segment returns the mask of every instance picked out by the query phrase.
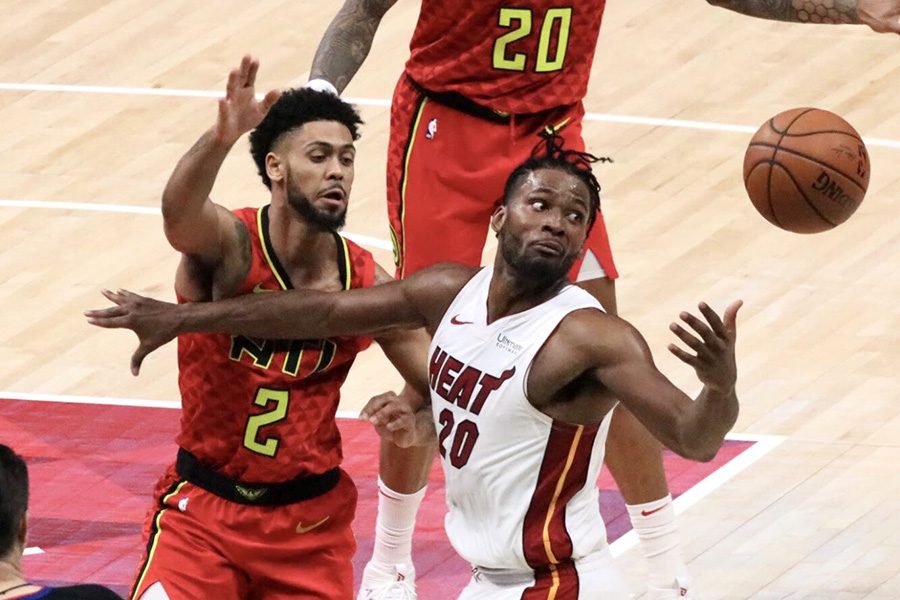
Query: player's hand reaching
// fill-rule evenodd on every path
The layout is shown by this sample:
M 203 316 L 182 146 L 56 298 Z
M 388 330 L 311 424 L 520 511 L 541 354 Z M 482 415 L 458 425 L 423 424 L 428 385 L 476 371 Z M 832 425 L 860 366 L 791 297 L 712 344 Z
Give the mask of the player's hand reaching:
M 84 313 L 89 323 L 96 326 L 106 328 L 127 328 L 135 332 L 139 339 L 139 345 L 131 357 L 131 373 L 137 377 L 143 359 L 151 352 L 175 338 L 177 334 L 177 305 L 141 296 L 125 290 L 114 291 L 102 290 L 103 295 L 116 305 L 103 309 L 88 310 Z
M 896 33 L 900 34 L 900 0 L 858 0 L 857 13 L 859 20 L 878 32 L 887 33 Z
M 413 446 L 426 445 L 435 439 L 436 435 L 430 410 L 417 410 L 409 399 L 392 392 L 386 392 L 371 398 L 360 414 L 360 419 L 369 421 L 375 428 L 377 433 L 383 438 L 402 448 L 407 448 Z
M 705 303 L 700 303 L 698 308 L 705 318 L 707 323 L 687 312 L 683 312 L 678 316 L 698 334 L 696 336 L 677 323 L 672 323 L 669 328 L 696 354 L 692 354 L 671 343 L 668 349 L 680 359 L 694 368 L 700 381 L 711 391 L 723 394 L 732 393 L 736 381 L 737 373 L 735 357 L 736 323 L 737 312 L 744 302 L 738 300 L 727 307 L 722 318 Z
M 232 70 L 229 74 L 225 97 L 218 101 L 218 117 L 215 130 L 217 139 L 228 144 L 233 144 L 245 133 L 257 127 L 280 96 L 281 92 L 277 90 L 270 90 L 260 102 L 255 97 L 255 82 L 260 62 L 249 55 L 244 55 L 239 68 Z

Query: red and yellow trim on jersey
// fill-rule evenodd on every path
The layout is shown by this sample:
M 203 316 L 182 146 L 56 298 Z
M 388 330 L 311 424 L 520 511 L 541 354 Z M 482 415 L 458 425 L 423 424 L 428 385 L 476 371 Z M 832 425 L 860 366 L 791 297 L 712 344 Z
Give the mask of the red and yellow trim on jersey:
M 268 205 L 258 209 L 256 218 L 259 238 L 263 254 L 270 269 L 283 291 L 290 288 L 289 284 L 282 275 L 281 265 L 270 249 L 271 243 L 268 230 L 268 214 L 267 216 Z
M 409 165 L 425 107 L 429 99 L 423 95 L 420 100 L 413 119 L 403 162 L 403 169 L 400 184 L 400 214 L 399 218 L 401 230 L 399 241 L 395 231 L 391 227 L 391 236 L 395 254 L 394 259 L 399 269 L 399 275 L 401 279 L 405 277 L 405 217 L 407 202 L 406 194 L 408 179 Z
M 144 582 L 144 579 L 149 569 L 159 544 L 159 539 L 163 531 L 162 524 L 162 517 L 170 508 L 163 508 L 154 515 L 152 522 L 152 527 L 148 542 L 145 561 L 130 595 L 133 600 L 143 593 L 142 587 Z M 171 491 L 163 496 L 160 502 L 161 506 L 165 507 L 170 499 L 179 493 L 187 481 L 182 480 L 173 485 Z
M 573 543 L 565 522 L 566 507 L 571 499 L 588 484 L 587 479 L 592 451 L 599 426 L 577 426 L 554 421 L 547 443 L 536 486 L 523 525 L 523 542 L 525 559 L 535 572 L 535 583 L 522 594 L 522 600 L 552 600 L 563 597 L 576 597 L 579 584 L 577 571 L 572 561 Z

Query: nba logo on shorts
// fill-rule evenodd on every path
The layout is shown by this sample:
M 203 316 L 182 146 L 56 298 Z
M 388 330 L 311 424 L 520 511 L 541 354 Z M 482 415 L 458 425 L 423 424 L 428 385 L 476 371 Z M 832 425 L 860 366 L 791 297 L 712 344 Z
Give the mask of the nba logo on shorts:
M 425 135 L 426 139 L 430 140 L 434 138 L 437 132 L 437 118 L 432 118 L 428 123 Z

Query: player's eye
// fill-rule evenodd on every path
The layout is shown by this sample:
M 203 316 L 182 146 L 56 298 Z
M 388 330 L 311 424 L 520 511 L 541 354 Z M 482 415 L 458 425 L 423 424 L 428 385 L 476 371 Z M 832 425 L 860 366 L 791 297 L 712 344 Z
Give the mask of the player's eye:
M 355 160 L 355 156 L 353 155 L 344 155 L 340 158 L 341 162 L 344 166 L 351 166 L 354 164 Z
M 309 157 L 312 162 L 319 163 L 324 162 L 327 158 L 325 154 L 319 153 L 314 153 L 309 155 Z
M 531 206 L 535 209 L 539 211 L 543 211 L 546 207 L 546 203 L 544 200 L 538 199 L 533 199 L 531 202 Z

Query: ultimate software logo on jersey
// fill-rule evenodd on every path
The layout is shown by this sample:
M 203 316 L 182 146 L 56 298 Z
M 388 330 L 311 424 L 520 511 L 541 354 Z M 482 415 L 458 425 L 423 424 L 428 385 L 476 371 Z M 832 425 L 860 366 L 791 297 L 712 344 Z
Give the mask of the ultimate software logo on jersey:
M 499 333 L 497 337 L 496 347 L 497 347 L 509 353 L 518 355 L 524 348 L 523 345 L 517 343 L 506 337 L 504 333 Z

